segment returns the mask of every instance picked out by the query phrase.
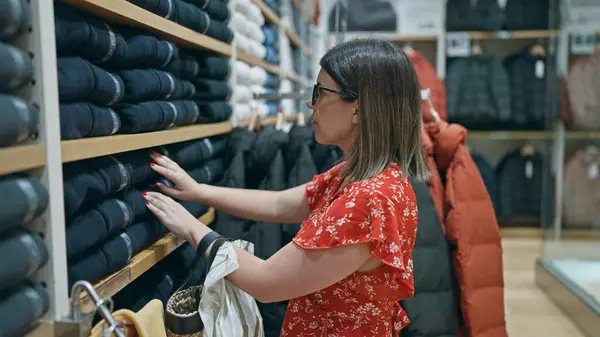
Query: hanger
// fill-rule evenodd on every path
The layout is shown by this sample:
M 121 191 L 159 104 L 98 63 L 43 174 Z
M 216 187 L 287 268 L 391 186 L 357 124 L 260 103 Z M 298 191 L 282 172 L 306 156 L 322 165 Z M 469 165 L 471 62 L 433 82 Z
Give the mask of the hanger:
M 407 41 L 403 47 L 403 51 L 408 55 L 412 55 L 416 52 L 415 51 L 412 45 L 412 41 Z
M 300 111 L 297 115 L 297 125 L 302 126 L 306 126 L 306 121 L 305 114 L 301 112 Z
M 432 102 L 431 95 L 431 88 L 421 89 L 421 99 L 427 101 L 429 109 L 430 114 L 436 123 L 440 121 L 441 119 L 437 111 L 436 111 Z
M 541 44 L 537 43 L 533 45 L 532 45 L 530 49 L 530 53 L 533 55 L 540 56 L 546 56 L 546 50 L 544 46 Z
M 474 55 L 481 55 L 483 52 L 483 50 L 479 42 L 476 41 L 472 43 L 471 48 L 471 54 Z
M 284 119 L 283 113 L 281 107 L 279 107 L 277 111 L 276 116 L 275 130 L 281 130 L 283 125 Z
M 250 118 L 250 120 L 248 126 L 248 130 L 251 131 L 255 132 L 259 131 L 260 123 L 260 117 L 258 113 L 257 112 L 253 112 Z
M 528 143 L 522 147 L 521 148 L 520 152 L 522 156 L 533 156 L 535 153 L 536 152 L 534 147 L 533 145 Z

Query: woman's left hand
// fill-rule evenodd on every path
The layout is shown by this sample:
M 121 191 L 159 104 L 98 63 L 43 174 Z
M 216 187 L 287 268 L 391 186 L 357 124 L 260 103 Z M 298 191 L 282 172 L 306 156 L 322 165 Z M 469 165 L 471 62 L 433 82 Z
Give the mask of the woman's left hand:
M 143 193 L 147 201 L 146 204 L 149 209 L 167 229 L 179 237 L 183 238 L 189 242 L 194 239 L 195 234 L 204 229 L 208 230 L 208 228 L 192 215 L 180 204 L 176 202 L 171 198 L 160 193 L 152 192 Z M 202 226 L 206 228 L 201 228 Z

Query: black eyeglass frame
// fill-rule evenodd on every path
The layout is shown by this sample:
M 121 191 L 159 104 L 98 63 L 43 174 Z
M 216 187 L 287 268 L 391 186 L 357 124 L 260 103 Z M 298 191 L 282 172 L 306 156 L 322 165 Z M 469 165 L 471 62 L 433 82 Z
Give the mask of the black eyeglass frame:
M 313 89 L 311 100 L 312 106 L 315 106 L 318 100 L 319 96 L 319 90 L 322 90 L 334 93 L 340 95 L 343 99 L 352 100 L 352 101 L 357 99 L 357 96 L 355 94 L 347 92 L 329 88 L 319 84 L 314 84 Z

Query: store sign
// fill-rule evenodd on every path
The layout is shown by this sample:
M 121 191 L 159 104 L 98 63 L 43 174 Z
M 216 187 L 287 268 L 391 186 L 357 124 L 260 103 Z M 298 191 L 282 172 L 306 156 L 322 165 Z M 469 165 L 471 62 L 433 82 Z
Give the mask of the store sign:
M 592 32 L 600 32 L 600 7 L 600 0 L 565 0 L 567 13 L 568 25 L 569 32 L 587 31 Z
M 395 8 L 399 25 L 398 30 L 398 34 L 405 36 L 428 36 L 442 34 L 444 30 L 443 24 L 444 22 L 444 14 L 445 0 L 429 0 L 425 1 L 405 0 L 391 1 Z
M 580 32 L 575 32 L 571 34 L 571 54 L 593 54 L 595 50 L 596 44 L 596 36 L 595 32 L 586 32 L 588 33 Z
M 465 57 L 471 55 L 471 41 L 469 33 L 465 32 L 447 32 L 446 52 L 447 56 L 452 57 Z

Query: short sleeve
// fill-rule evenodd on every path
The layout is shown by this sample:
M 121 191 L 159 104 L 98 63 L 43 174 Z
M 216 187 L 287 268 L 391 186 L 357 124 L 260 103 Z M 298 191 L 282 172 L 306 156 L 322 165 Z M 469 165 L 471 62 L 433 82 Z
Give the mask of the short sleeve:
M 313 178 L 306 186 L 306 191 L 305 191 L 309 208 L 311 211 L 314 210 L 322 199 L 328 186 L 329 186 L 334 178 L 337 177 L 338 168 L 339 167 L 335 166 L 327 171 L 323 173 L 313 176 Z
M 417 210 L 414 194 L 407 195 L 395 193 L 393 197 L 388 197 L 380 192 L 366 191 L 354 191 L 344 194 L 338 198 L 322 212 L 315 212 L 307 219 L 294 239 L 295 243 L 304 249 L 324 249 L 353 244 L 370 243 L 372 255 L 378 258 L 384 263 L 397 269 L 403 273 L 403 278 L 412 278 L 412 253 L 416 236 L 417 218 Z

